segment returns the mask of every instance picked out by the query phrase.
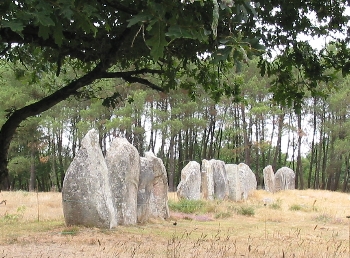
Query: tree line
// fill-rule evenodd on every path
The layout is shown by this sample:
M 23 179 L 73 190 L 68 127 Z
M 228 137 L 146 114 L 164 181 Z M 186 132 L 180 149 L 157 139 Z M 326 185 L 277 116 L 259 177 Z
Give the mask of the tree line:
M 287 105 L 274 103 L 271 92 L 272 79 L 261 75 L 256 65 L 258 60 L 254 59 L 238 73 L 232 73 L 223 80 L 233 85 L 239 85 L 239 92 L 234 96 L 221 98 L 217 100 L 203 89 L 198 89 L 193 97 L 186 89 L 172 91 L 165 93 L 148 89 L 140 84 L 130 84 L 118 79 L 96 82 L 80 93 L 79 99 L 74 97 L 60 103 L 48 111 L 24 121 L 18 129 L 10 146 L 9 159 L 9 177 L 2 187 L 13 189 L 48 191 L 61 189 L 65 172 L 78 150 L 82 139 L 89 129 L 94 128 L 99 131 L 101 148 L 104 154 L 114 137 L 124 137 L 137 148 L 141 155 L 150 150 L 162 159 L 167 169 L 170 190 L 175 190 L 180 178 L 182 168 L 190 161 L 194 160 L 200 163 L 202 159 L 217 159 L 236 164 L 243 162 L 251 167 L 257 178 L 259 187 L 263 187 L 263 168 L 270 164 L 275 171 L 282 166 L 288 166 L 296 172 L 296 187 L 300 189 L 309 188 L 348 191 L 350 152 L 347 147 L 349 138 L 348 105 L 349 100 L 348 77 L 340 77 L 334 82 L 337 89 L 327 98 L 316 96 L 306 96 L 300 113 Z M 30 103 L 47 93 L 47 84 L 54 88 L 59 79 L 54 76 L 43 76 L 34 87 L 27 87 L 33 77 L 20 64 L 13 68 L 4 62 L 1 67 L 1 82 L 9 86 L 1 89 L 1 97 L 2 124 L 13 108 Z M 113 92 L 118 92 L 112 103 L 105 103 Z M 191 77 L 182 77 L 181 79 L 191 82 Z M 325 84 L 319 87 L 329 87 Z

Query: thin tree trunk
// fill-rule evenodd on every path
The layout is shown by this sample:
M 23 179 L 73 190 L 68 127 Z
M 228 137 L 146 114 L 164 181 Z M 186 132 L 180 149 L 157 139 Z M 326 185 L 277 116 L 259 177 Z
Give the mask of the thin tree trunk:
M 174 151 L 175 145 L 175 136 L 172 136 L 170 140 L 168 155 L 168 178 L 169 190 L 172 192 L 176 190 L 175 187 L 175 149 Z
M 215 137 L 216 119 L 216 110 L 215 105 L 211 107 L 210 108 L 210 122 L 209 127 L 208 136 L 210 139 L 209 146 L 209 150 L 206 159 L 210 159 L 214 158 L 215 152 L 214 148 L 215 144 L 214 141 Z
M 299 114 L 297 115 L 298 131 L 298 150 L 297 163 L 296 174 L 298 175 L 300 183 L 300 185 L 299 187 L 297 183 L 295 188 L 304 189 L 304 181 L 302 164 L 301 155 L 301 150 L 302 138 L 304 135 L 304 134 L 301 127 L 301 114 Z
M 249 167 L 250 165 L 250 146 L 248 133 L 248 127 L 246 119 L 246 115 L 245 106 L 244 104 L 241 104 L 241 112 L 242 120 L 243 128 L 242 126 L 243 132 L 243 138 L 244 154 L 244 158 L 245 162 Z
M 154 125 L 156 122 L 154 120 L 154 102 L 152 101 L 150 101 L 150 122 L 151 126 L 150 133 L 150 141 L 148 146 L 148 150 L 151 150 L 154 154 L 155 152 L 155 145 L 156 141 L 154 129 Z
M 29 186 L 29 190 L 30 192 L 34 192 L 36 187 L 36 177 L 35 160 L 35 145 L 34 143 L 32 147 L 31 145 L 30 157 L 31 155 L 30 175 Z
M 314 163 L 316 163 L 315 160 L 315 141 L 317 129 L 317 119 L 316 112 L 317 100 L 315 96 L 313 99 L 313 133 L 311 147 L 311 153 L 309 170 L 308 177 L 308 188 L 311 188 L 312 184 L 312 175 Z
M 276 123 L 276 119 L 274 114 L 272 117 L 272 126 L 270 140 L 270 144 L 267 154 L 267 163 L 269 164 L 273 163 L 271 161 L 272 144 L 275 133 Z M 273 169 L 276 169 L 274 166 Z
M 345 172 L 344 179 L 342 187 L 342 191 L 345 192 L 347 192 L 349 180 L 350 172 L 349 157 L 350 159 L 349 155 L 345 160 Z
M 281 150 L 282 136 L 284 121 L 285 113 L 283 113 L 278 116 L 277 141 L 275 152 L 272 164 L 273 169 L 276 170 L 280 167 L 281 163 Z

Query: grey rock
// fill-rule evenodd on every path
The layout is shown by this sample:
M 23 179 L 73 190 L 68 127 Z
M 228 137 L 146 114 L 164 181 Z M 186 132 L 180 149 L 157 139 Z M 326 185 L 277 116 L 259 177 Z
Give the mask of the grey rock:
M 276 191 L 285 190 L 294 190 L 295 188 L 295 174 L 293 170 L 287 167 L 283 167 L 279 169 L 278 169 L 275 174 L 275 189 Z
M 140 169 L 140 158 L 137 149 L 133 146 L 124 138 L 118 137 L 114 139 L 106 153 L 106 161 L 109 172 L 109 182 L 112 188 L 112 200 L 117 209 L 117 217 L 118 225 L 125 225 L 136 224 L 137 220 L 137 200 Z
M 214 189 L 213 172 L 210 161 L 209 161 L 205 159 L 203 160 L 202 161 L 201 180 L 201 195 L 203 199 L 209 200 L 213 200 L 214 198 Z
M 63 210 L 65 221 L 68 226 L 73 225 L 81 225 L 95 227 L 111 228 L 117 226 L 116 213 L 116 208 L 112 201 L 108 176 L 108 170 L 101 150 L 99 145 L 98 134 L 95 130 L 90 130 L 82 140 L 81 147 L 66 172 L 63 184 L 62 192 Z
M 225 167 L 227 174 L 229 190 L 229 199 L 238 202 L 236 201 L 240 201 L 242 197 L 242 193 L 241 186 L 240 176 L 238 172 L 238 165 L 236 164 L 226 164 Z
M 201 175 L 200 164 L 195 161 L 191 161 L 182 169 L 181 174 L 181 180 L 177 188 L 177 195 L 179 199 L 198 200 L 201 198 L 201 192 L 200 194 L 201 184 Z
M 146 152 L 144 157 L 150 160 L 153 166 L 153 171 L 154 175 L 153 186 L 151 190 L 150 201 L 150 217 L 157 218 L 165 218 L 163 219 L 169 218 L 168 197 L 168 181 L 167 176 L 166 169 L 161 159 L 156 157 L 152 152 Z
M 214 194 L 215 198 L 221 200 L 225 199 L 229 196 L 229 192 L 227 176 L 224 162 L 219 160 L 211 160 L 213 172 L 214 186 Z
M 249 166 L 243 163 L 237 164 L 239 165 L 233 164 L 226 164 L 226 168 L 229 188 L 229 198 L 234 201 L 247 200 L 249 195 L 257 188 L 257 182 L 255 174 L 252 171 Z
M 274 193 L 275 191 L 275 175 L 273 169 L 271 165 L 269 165 L 263 169 L 263 173 L 264 181 L 265 190 Z
M 216 199 L 221 200 L 227 198 L 229 195 L 229 190 L 227 177 L 225 167 L 225 163 L 219 160 L 211 159 L 210 161 L 204 160 L 202 162 L 202 194 L 203 198 L 211 200 Z
M 153 164 L 152 160 L 144 157 L 140 158 L 141 165 L 139 183 L 138 187 L 137 204 L 137 220 L 139 223 L 143 223 L 147 222 L 150 217 L 150 198 L 152 193 L 153 187 L 153 183 L 155 179 L 154 174 L 153 168 Z
M 247 200 L 249 195 L 255 190 L 257 189 L 257 182 L 255 174 L 252 171 L 249 166 L 243 163 L 240 163 L 238 166 L 238 172 L 240 176 L 241 185 L 241 189 L 242 193 L 241 192 L 242 198 L 243 200 Z

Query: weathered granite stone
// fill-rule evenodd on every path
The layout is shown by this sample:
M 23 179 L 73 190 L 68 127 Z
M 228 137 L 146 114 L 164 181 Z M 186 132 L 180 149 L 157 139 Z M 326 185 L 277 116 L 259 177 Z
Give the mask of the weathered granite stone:
M 181 180 L 177 188 L 177 196 L 181 199 L 195 200 L 199 200 L 201 196 L 200 192 L 201 184 L 201 175 L 200 164 L 195 161 L 191 161 L 182 169 L 181 174 Z
M 221 200 L 227 198 L 229 194 L 228 182 L 225 167 L 225 163 L 222 161 L 213 159 L 209 161 L 205 160 L 202 161 L 202 195 L 204 199 L 208 199 L 210 200 L 217 199 Z
M 215 199 L 222 200 L 228 198 L 229 194 L 229 190 L 227 176 L 224 162 L 220 160 L 211 160 L 213 173 L 214 189 L 214 193 Z
M 99 145 L 98 134 L 95 130 L 90 130 L 83 139 L 80 148 L 65 174 L 62 191 L 63 211 L 65 219 L 66 225 L 81 225 L 95 227 L 111 228 L 117 226 L 116 213 L 116 208 L 112 201 L 110 187 L 108 180 L 108 170 L 101 150 Z
M 247 200 L 248 196 L 255 190 L 257 189 L 257 182 L 255 174 L 252 171 L 249 166 L 243 163 L 240 163 L 238 166 L 238 170 L 240 175 L 241 187 L 242 194 L 241 192 L 242 198 L 243 200 Z
M 238 165 L 236 164 L 226 164 L 225 167 L 227 175 L 228 180 L 229 194 L 229 199 L 238 202 L 236 201 L 240 201 L 242 197 L 242 193 L 240 181 L 240 177 L 238 171 Z
M 229 198 L 234 201 L 246 200 L 252 191 L 256 190 L 257 186 L 257 182 L 255 174 L 251 170 L 249 166 L 243 163 L 238 164 L 240 165 L 232 164 L 227 164 L 226 167 L 229 189 Z
M 213 200 L 214 198 L 214 188 L 213 173 L 210 161 L 209 161 L 205 159 L 203 160 L 202 161 L 201 180 L 201 194 L 203 199 L 209 200 Z
M 140 169 L 140 158 L 137 149 L 133 146 L 124 138 L 118 137 L 114 139 L 106 153 L 106 161 L 109 172 L 109 182 L 112 188 L 112 199 L 117 209 L 117 217 L 118 225 L 122 225 L 135 224 L 137 221 L 137 200 Z
M 276 191 L 285 190 L 291 190 L 295 189 L 295 174 L 293 170 L 287 167 L 283 167 L 279 169 L 278 169 L 275 174 L 275 189 Z
M 161 159 L 156 157 L 152 152 L 146 152 L 144 157 L 151 161 L 153 165 L 153 171 L 154 175 L 153 188 L 151 189 L 150 202 L 150 217 L 157 218 L 165 218 L 163 219 L 169 218 L 168 197 L 168 183 L 166 169 Z
M 273 169 L 271 165 L 269 165 L 263 169 L 264 182 L 265 190 L 274 193 L 275 191 L 275 175 Z
M 137 220 L 139 223 L 143 223 L 147 222 L 150 217 L 150 198 L 152 193 L 153 185 L 154 180 L 155 180 L 153 168 L 153 164 L 152 160 L 141 156 L 140 161 L 141 167 L 140 171 L 140 175 L 138 188 L 137 203 Z

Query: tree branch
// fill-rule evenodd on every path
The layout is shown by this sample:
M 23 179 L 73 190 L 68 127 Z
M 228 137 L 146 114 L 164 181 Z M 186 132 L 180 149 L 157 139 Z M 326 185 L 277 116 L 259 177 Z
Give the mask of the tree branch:
M 125 77 L 142 74 L 148 73 L 153 74 L 161 74 L 165 72 L 161 70 L 152 69 L 144 68 L 143 69 L 130 71 L 120 72 L 106 72 L 101 74 L 102 77 L 103 75 L 103 78 L 120 78 Z
M 151 82 L 146 79 L 141 78 L 137 77 L 129 76 L 125 76 L 127 77 L 122 77 L 122 79 L 130 83 L 139 83 L 147 86 L 152 89 L 162 92 L 163 92 L 166 90 L 161 87 Z
M 100 75 L 104 78 L 121 78 L 126 81 L 130 83 L 140 83 L 145 85 L 151 88 L 152 89 L 159 91 L 164 92 L 164 89 L 146 79 L 138 77 L 134 77 L 134 75 L 138 75 L 147 73 L 154 74 L 160 74 L 164 72 L 162 70 L 150 69 L 145 68 L 139 70 L 120 72 L 105 72 Z

